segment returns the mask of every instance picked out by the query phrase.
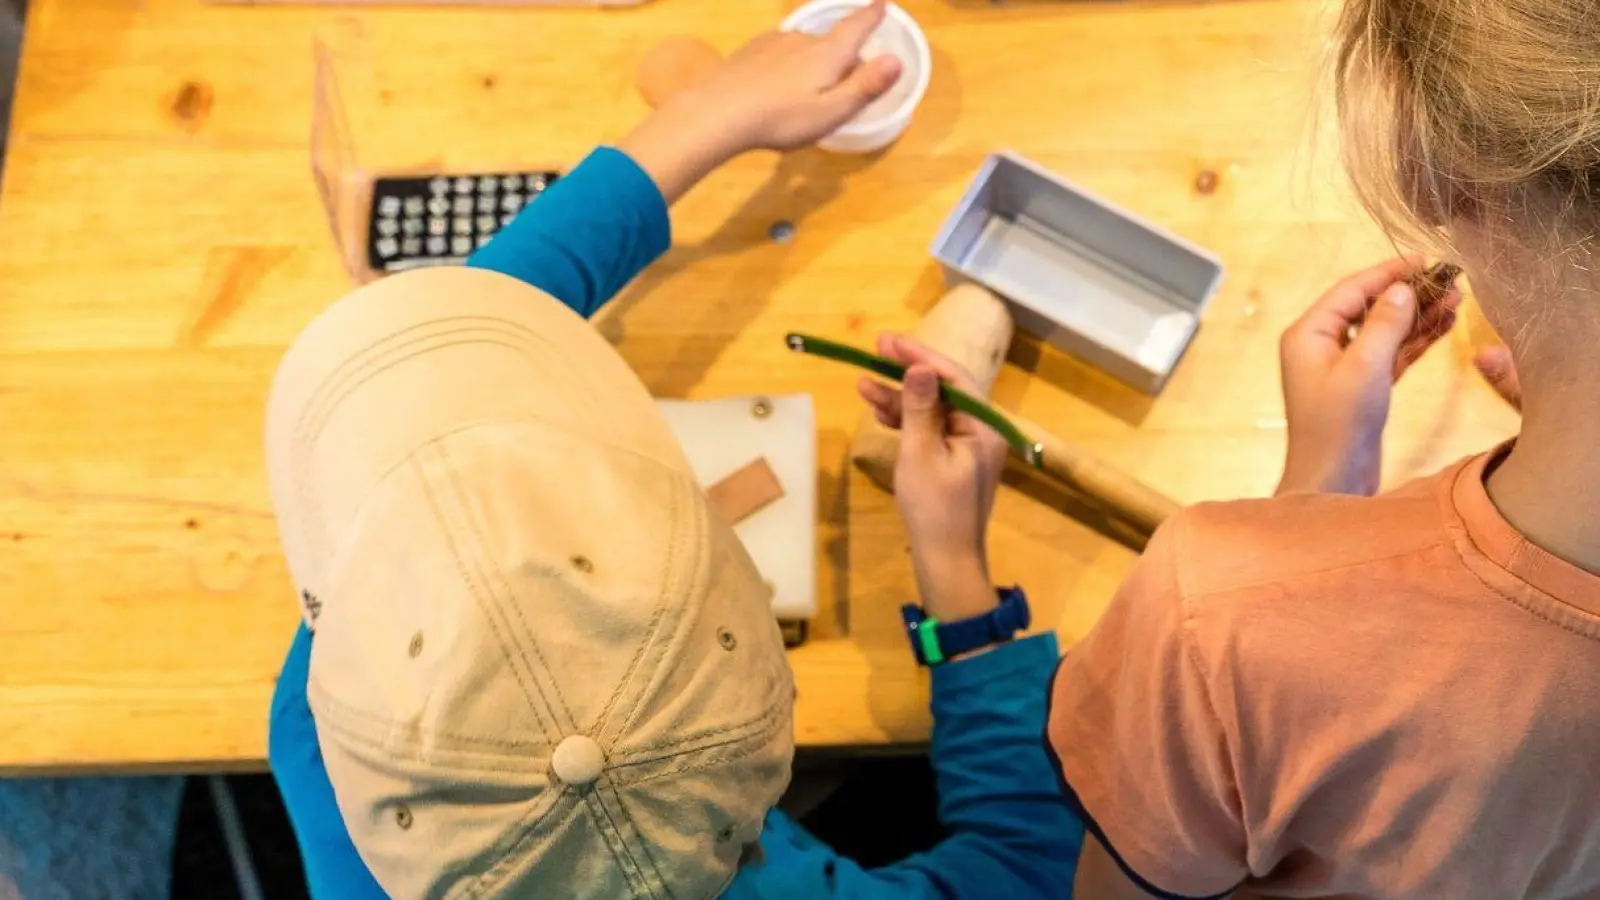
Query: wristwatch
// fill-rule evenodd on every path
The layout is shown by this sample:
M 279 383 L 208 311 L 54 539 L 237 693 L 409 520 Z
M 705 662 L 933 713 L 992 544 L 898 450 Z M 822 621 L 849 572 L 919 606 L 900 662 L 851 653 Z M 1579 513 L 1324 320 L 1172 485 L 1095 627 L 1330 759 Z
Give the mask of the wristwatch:
M 1031 619 L 1028 603 L 1021 587 L 997 588 L 998 605 L 984 614 L 951 622 L 942 622 L 928 615 L 919 605 L 907 604 L 902 607 L 902 615 L 917 663 L 924 666 L 936 666 L 954 656 L 1008 640 L 1017 632 L 1027 628 Z

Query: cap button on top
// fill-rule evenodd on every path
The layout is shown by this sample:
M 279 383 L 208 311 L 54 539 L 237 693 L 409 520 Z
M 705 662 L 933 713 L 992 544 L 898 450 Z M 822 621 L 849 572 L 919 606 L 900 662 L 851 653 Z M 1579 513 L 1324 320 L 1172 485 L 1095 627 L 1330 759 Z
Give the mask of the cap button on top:
M 586 786 L 597 780 L 604 767 L 604 754 L 596 741 L 586 735 L 571 735 L 561 740 L 555 748 L 551 758 L 551 766 L 557 777 L 564 783 L 575 786 Z

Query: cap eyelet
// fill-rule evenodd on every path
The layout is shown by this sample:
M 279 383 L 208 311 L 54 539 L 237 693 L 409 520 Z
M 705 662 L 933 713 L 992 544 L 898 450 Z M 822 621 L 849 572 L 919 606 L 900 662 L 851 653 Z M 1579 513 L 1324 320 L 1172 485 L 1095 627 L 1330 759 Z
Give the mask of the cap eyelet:
M 718 642 L 723 649 L 727 651 L 731 651 L 735 649 L 737 645 L 737 640 L 734 634 L 728 628 L 719 628 L 717 635 Z
M 424 642 L 423 634 L 419 631 L 413 635 L 410 641 L 408 651 L 410 657 L 415 658 L 419 657 L 422 651 Z
M 396 808 L 395 813 L 395 819 L 397 826 L 403 830 L 407 830 L 413 825 L 413 814 L 407 805 L 403 804 L 399 804 Z
M 570 559 L 571 565 L 579 571 L 586 574 L 591 574 L 594 570 L 594 565 L 589 558 L 583 555 L 573 555 Z
M 735 830 L 734 825 L 730 823 L 725 825 L 719 829 L 716 835 L 717 842 L 721 843 L 725 843 L 733 838 Z

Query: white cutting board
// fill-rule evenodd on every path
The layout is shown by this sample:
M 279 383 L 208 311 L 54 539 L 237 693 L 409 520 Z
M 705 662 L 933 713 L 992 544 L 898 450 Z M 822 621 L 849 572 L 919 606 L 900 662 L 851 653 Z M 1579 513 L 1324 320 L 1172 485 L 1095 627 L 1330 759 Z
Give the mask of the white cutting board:
M 784 490 L 784 496 L 736 525 L 735 530 L 763 576 L 774 587 L 773 606 L 777 619 L 810 620 L 816 611 L 816 427 L 812 397 L 801 394 L 707 400 L 658 400 L 658 405 L 681 445 L 703 487 L 711 485 L 759 457 L 765 457 Z M 760 405 L 765 404 L 766 415 L 758 415 Z

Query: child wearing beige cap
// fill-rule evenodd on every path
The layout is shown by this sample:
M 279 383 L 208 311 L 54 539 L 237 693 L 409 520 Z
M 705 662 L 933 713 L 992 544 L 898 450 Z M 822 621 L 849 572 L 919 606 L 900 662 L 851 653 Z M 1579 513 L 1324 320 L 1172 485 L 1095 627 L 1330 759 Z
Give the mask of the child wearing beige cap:
M 912 364 L 905 408 L 892 417 L 907 430 L 898 490 L 922 589 L 913 652 L 933 667 L 933 763 L 939 779 L 940 816 L 952 836 L 928 853 L 870 872 L 838 856 L 774 808 L 791 774 L 794 686 L 764 584 L 731 528 L 704 493 L 643 384 L 584 319 L 669 245 L 669 203 L 726 158 L 749 148 L 803 146 L 832 130 L 889 87 L 899 72 L 892 58 L 858 63 L 858 50 L 884 13 L 880 2 L 844 20 L 830 36 L 762 35 L 611 148 L 597 150 L 462 267 L 408 272 L 360 289 L 313 320 L 284 358 L 268 404 L 267 441 L 272 498 L 304 617 L 274 695 L 269 755 L 299 840 L 313 896 L 609 898 L 1057 897 L 1070 883 L 1082 833 L 1054 785 L 1043 743 L 1045 685 L 1058 655 L 1051 634 L 1009 640 L 1028 620 L 1021 592 L 993 590 L 982 555 L 983 532 L 1005 449 L 994 436 L 937 404 L 935 378 L 964 378 L 944 360 L 903 339 L 887 339 L 884 350 Z

